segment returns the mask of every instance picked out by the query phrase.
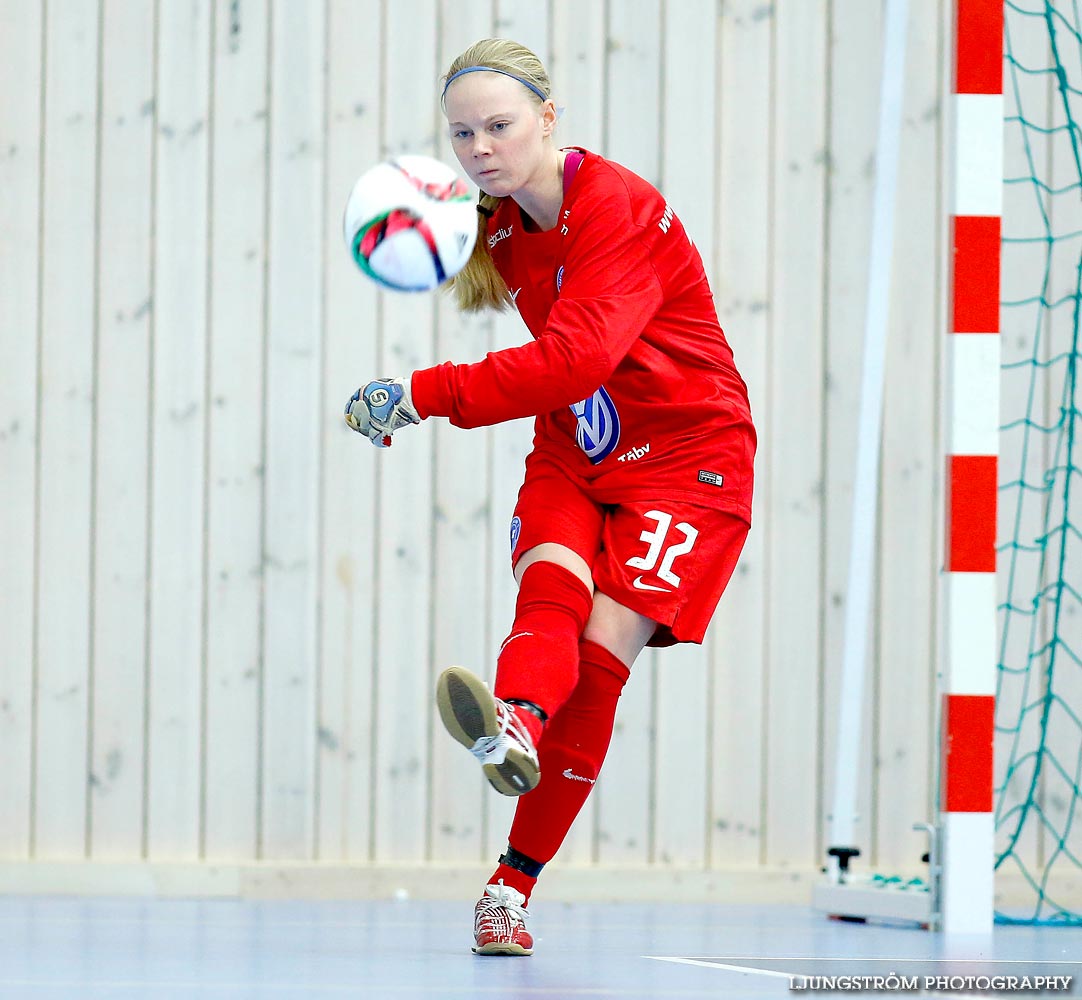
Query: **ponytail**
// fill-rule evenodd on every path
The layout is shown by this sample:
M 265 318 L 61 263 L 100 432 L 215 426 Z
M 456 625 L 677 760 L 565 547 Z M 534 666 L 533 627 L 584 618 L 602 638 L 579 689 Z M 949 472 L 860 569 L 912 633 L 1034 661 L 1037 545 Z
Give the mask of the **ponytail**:
M 477 204 L 478 224 L 477 238 L 471 256 L 461 271 L 451 279 L 447 286 L 453 290 L 458 307 L 461 311 L 478 312 L 488 308 L 503 311 L 510 308 L 511 302 L 507 286 L 497 270 L 489 250 L 488 237 L 488 222 L 503 199 L 481 193 Z

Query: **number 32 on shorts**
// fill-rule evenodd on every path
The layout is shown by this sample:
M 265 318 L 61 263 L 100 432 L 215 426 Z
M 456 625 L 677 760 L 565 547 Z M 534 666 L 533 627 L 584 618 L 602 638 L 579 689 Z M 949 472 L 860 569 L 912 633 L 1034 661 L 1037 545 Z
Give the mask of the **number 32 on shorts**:
M 643 530 L 639 539 L 649 545 L 645 556 L 633 556 L 626 561 L 625 565 L 647 572 L 652 571 L 657 566 L 656 577 L 674 588 L 680 587 L 681 579 L 673 570 L 673 564 L 678 557 L 691 551 L 699 534 L 698 530 L 688 523 L 683 521 L 673 525 L 673 515 L 659 510 L 645 511 L 644 517 L 657 523 L 654 530 Z M 663 589 L 640 583 L 638 577 L 634 584 L 641 589 Z M 670 541 L 670 531 L 673 537 Z

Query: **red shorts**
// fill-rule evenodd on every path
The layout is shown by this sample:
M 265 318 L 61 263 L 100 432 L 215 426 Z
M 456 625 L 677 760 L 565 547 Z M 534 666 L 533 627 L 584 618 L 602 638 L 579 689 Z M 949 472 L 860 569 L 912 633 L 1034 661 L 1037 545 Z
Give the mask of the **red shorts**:
M 665 646 L 683 642 L 701 643 L 712 615 L 734 571 L 749 530 L 747 522 L 735 514 L 678 500 L 636 501 L 604 505 L 590 498 L 582 486 L 551 461 L 531 461 L 517 502 L 511 526 L 512 566 L 524 552 L 542 542 L 555 542 L 576 551 L 591 567 L 596 590 L 659 624 L 649 646 Z

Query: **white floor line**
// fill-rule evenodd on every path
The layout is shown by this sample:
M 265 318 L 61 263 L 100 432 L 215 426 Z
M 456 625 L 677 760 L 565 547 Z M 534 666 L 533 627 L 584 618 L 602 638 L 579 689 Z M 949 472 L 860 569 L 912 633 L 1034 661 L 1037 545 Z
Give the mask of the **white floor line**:
M 252 982 L 212 981 L 124 980 L 72 980 L 13 979 L 0 981 L 0 987 L 71 990 L 72 994 L 89 989 L 130 990 L 139 988 L 146 997 L 155 989 L 187 990 L 192 996 L 211 990 L 220 991 L 227 990 L 239 996 L 253 988 Z M 494 995 L 498 1000 L 507 996 L 507 986 L 503 984 L 490 986 L 473 984 L 457 986 L 435 983 L 429 986 L 409 984 L 379 987 L 380 995 L 431 993 L 433 997 Z M 596 987 L 573 988 L 546 986 L 516 986 L 515 995 L 535 995 L 541 997 L 617 997 L 641 994 L 636 989 Z M 305 980 L 294 983 L 259 982 L 261 993 L 287 991 L 294 995 L 315 996 L 327 993 L 342 993 L 357 997 L 357 982 L 317 984 L 313 985 Z
M 942 955 L 885 957 L 853 955 L 832 956 L 826 955 L 761 955 L 757 956 L 723 956 L 727 962 L 768 962 L 772 961 L 848 963 L 925 964 L 1019 965 L 1034 966 L 1082 966 L 1082 961 L 1067 959 L 1032 959 L 1027 957 L 1013 958 L 956 958 Z M 676 961 L 679 959 L 653 956 L 643 956 L 660 960 Z M 697 960 L 707 964 L 713 964 L 707 959 Z
M 648 956 L 642 956 L 648 959 L 692 966 L 714 968 L 729 971 L 779 978 L 791 981 L 793 977 L 791 974 L 745 966 L 727 964 L 723 963 L 676 957 Z

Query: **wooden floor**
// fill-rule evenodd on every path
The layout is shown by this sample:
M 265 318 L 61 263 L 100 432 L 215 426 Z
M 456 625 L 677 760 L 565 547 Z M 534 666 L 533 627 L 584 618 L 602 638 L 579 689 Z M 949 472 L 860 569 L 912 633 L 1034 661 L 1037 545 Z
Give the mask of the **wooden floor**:
M 158 1000 L 355 997 L 372 998 L 510 998 L 566 1000 L 577 998 L 725 998 L 791 995 L 790 975 L 931 975 L 1072 975 L 1074 995 L 1082 985 L 1082 944 L 1082 929 L 997 927 L 991 942 L 950 942 L 920 929 L 839 923 L 803 907 L 670 904 L 535 904 L 531 925 L 537 940 L 533 958 L 481 958 L 471 955 L 471 902 L 396 901 L 312 902 L 16 897 L 0 900 L 0 997 L 60 1000 L 151 998 Z M 940 996 L 970 995 L 958 990 Z

